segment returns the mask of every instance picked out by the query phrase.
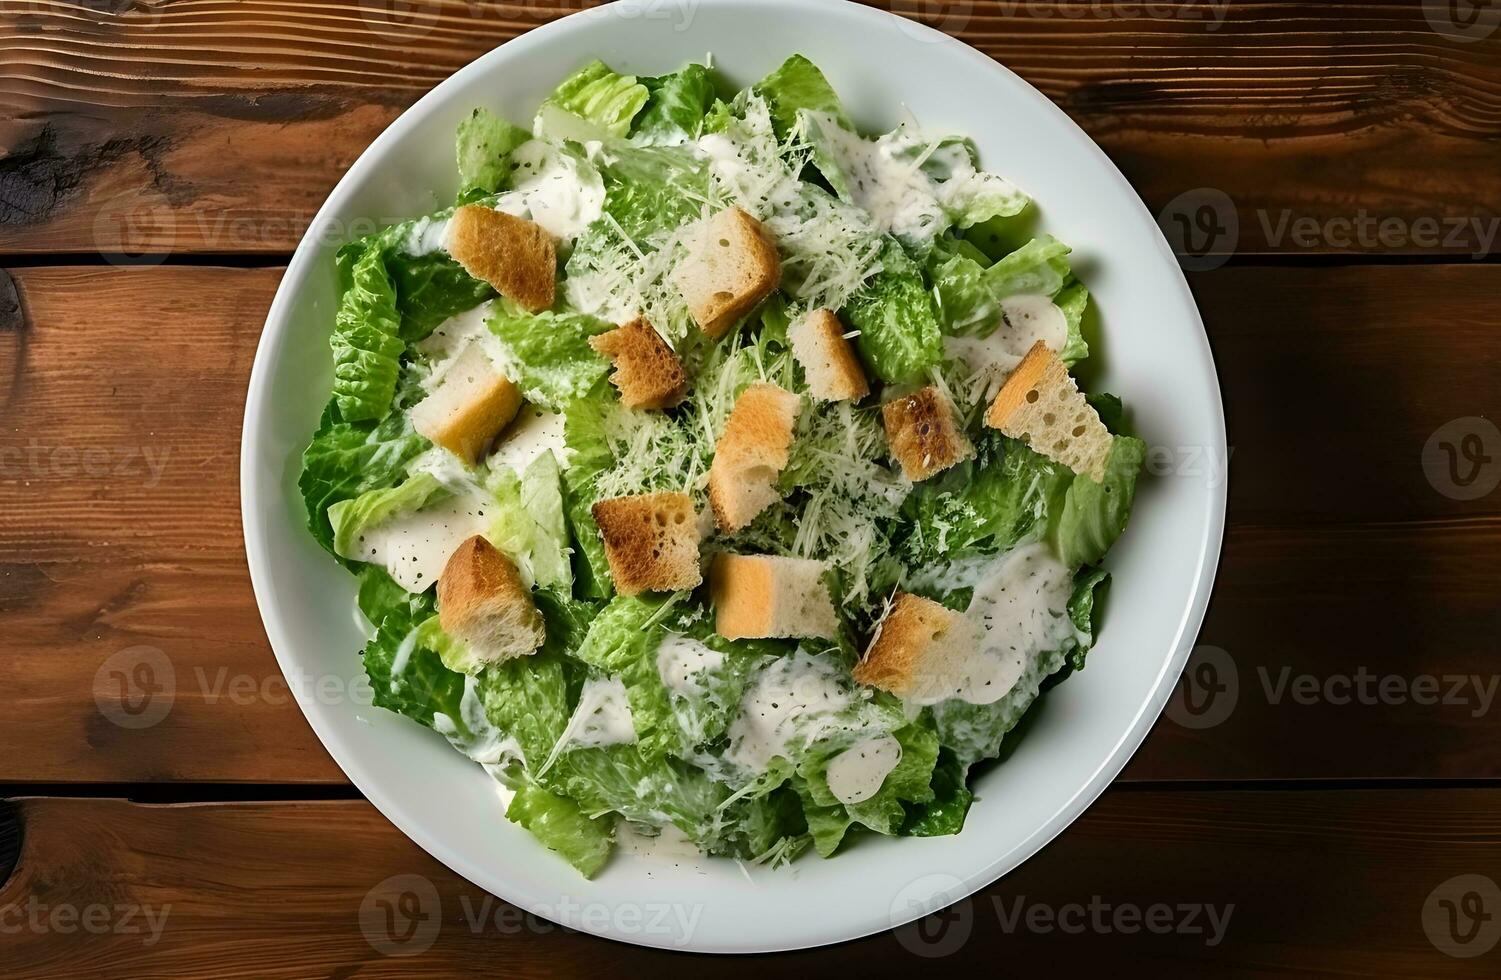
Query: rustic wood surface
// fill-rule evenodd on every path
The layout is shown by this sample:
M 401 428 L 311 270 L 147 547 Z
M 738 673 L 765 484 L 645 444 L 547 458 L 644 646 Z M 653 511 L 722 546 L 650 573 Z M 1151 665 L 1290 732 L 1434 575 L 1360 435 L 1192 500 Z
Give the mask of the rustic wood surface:
M 884 0 L 884 4 L 962 37 L 1038 86 L 1102 144 L 1169 231 L 1209 207 L 1218 233 L 1180 242 L 1192 269 L 1204 248 L 1235 253 L 1225 267 L 1190 274 L 1220 371 L 1234 456 L 1224 557 L 1198 651 L 1168 711 L 1112 791 L 1039 857 L 937 922 L 784 959 L 805 971 L 887 975 L 1042 968 L 1178 975 L 1496 976 L 1501 928 L 1501 672 L 1501 495 L 1457 488 L 1437 448 L 1501 413 L 1501 234 L 1501 5 L 1428 2 L 1168 4 L 981 0 Z M 598 975 L 766 971 L 765 957 L 710 962 L 631 949 L 530 921 L 446 871 L 358 799 L 288 697 L 253 604 L 240 533 L 237 466 L 243 390 L 281 264 L 334 182 L 378 132 L 432 85 L 500 42 L 585 4 L 582 0 L 380 2 L 376 0 L 0 0 L 0 672 L 8 695 L 0 719 L 0 814 L 0 975 L 7 977 Z M 1235 905 L 1225 937 L 1002 928 L 1017 897 L 1055 912 L 1074 903 Z M 360 911 L 393 875 L 420 875 L 440 898 L 439 933 L 422 956 L 395 956 Z M 167 714 L 148 728 L 120 725 L 118 665 L 147 657 L 170 663 L 176 683 Z M 1150 479 L 1204 479 L 1204 461 L 1160 445 Z M 1483 935 L 1447 952 L 1440 949 L 1450 928 Z M 1357 223 L 1374 219 L 1390 229 L 1360 241 Z M 119 267 L 121 251 L 161 265 Z M 154 943 L 147 913 L 166 913 Z M 99 930 L 66 917 L 101 915 Z
M 497 975 L 575 977 L 694 975 L 759 978 L 769 970 L 837 970 L 848 976 L 906 976 L 935 968 L 952 977 L 1014 974 L 1202 976 L 1313 975 L 1438 978 L 1495 976 L 1494 960 L 1446 956 L 1427 937 L 1445 926 L 1443 901 L 1457 898 L 1455 879 L 1501 866 L 1501 790 L 1109 792 L 1054 843 L 1011 875 L 932 920 L 816 952 L 712 959 L 624 946 L 559 929 L 481 892 L 427 856 L 362 801 L 146 807 L 112 800 L 21 800 L 9 818 L 22 824 L 17 870 L 0 893 L 8 977 L 52 980 L 183 976 L 269 978 Z M 671 898 L 643 894 L 641 928 L 691 937 L 691 908 L 659 920 L 655 909 Z M 79 919 L 51 919 L 58 907 L 79 909 Z M 1151 933 L 1144 924 L 1154 905 L 1162 910 Z
M 1341 3 L 1233 2 L 1110 3 L 1097 0 L 880 0 L 962 38 L 1007 65 L 1067 110 L 1117 162 L 1153 210 L 1189 210 L 1178 195 L 1207 186 L 1227 194 L 1239 219 L 1238 251 L 1301 255 L 1346 252 L 1470 254 L 1494 239 L 1501 195 L 1501 33 L 1465 44 L 1437 32 L 1432 21 L 1447 0 Z M 95 0 L 0 0 L 0 148 L 0 251 L 37 253 L 110 251 L 282 253 L 290 250 L 337 179 L 394 116 L 442 79 L 503 41 L 593 0 L 363 0 Z M 1389 238 L 1343 241 L 1362 214 L 1396 222 Z M 1327 230 L 1299 237 L 1289 222 L 1301 218 Z M 663 4 L 687 16 L 692 4 Z

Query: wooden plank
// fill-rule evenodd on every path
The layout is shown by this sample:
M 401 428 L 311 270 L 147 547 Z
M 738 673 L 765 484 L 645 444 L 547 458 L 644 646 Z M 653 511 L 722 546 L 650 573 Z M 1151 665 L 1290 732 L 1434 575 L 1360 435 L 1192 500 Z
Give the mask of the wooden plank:
M 1494 247 L 1501 206 L 1501 31 L 1488 31 L 1490 12 L 1446 26 L 1449 7 L 1420 0 L 1325 4 L 1270 0 L 1252 3 L 1104 4 L 1087 0 L 1004 2 L 881 0 L 876 4 L 922 19 L 962 38 L 1023 76 L 1071 114 L 1116 160 L 1153 210 L 1187 232 L 1188 251 L 1425 253 L 1474 254 Z M 452 72 L 500 43 L 591 0 L 359 2 L 306 3 L 299 0 L 197 0 L 193 3 L 101 4 L 0 0 L 0 252 L 289 252 L 339 175 L 402 109 Z M 661 13 L 686 19 L 693 5 L 663 3 Z
M 1227 268 L 1196 280 L 1223 375 L 1236 454 L 1230 532 L 1203 642 L 1229 651 L 1240 687 L 1235 711 L 1208 731 L 1164 720 L 1127 773 L 1131 778 L 1494 777 L 1501 775 L 1501 741 L 1486 692 L 1493 676 L 1491 638 L 1501 632 L 1498 495 L 1458 502 L 1429 487 L 1419 461 L 1425 434 L 1456 414 L 1495 413 L 1492 373 L 1501 338 L 1490 302 L 1501 269 L 1418 267 L 1336 270 Z M 259 622 L 243 563 L 235 464 L 244 391 L 258 331 L 280 271 L 157 267 L 17 270 L 27 328 L 0 332 L 4 409 L 0 443 L 0 671 L 11 680 L 7 727 L 17 749 L 0 757 L 0 782 L 151 781 L 343 782 L 285 692 Z M 168 713 L 149 728 L 122 727 L 100 708 L 151 649 L 172 665 L 175 688 Z M 1341 679 L 1366 672 L 1406 685 L 1406 699 L 1339 705 Z M 1480 677 L 1445 704 L 1416 703 L 1418 678 Z M 1309 418 L 1338 438 L 1339 455 L 1303 440 Z M 1334 683 L 1306 706 L 1278 683 Z M 1199 479 L 1183 454 L 1156 479 Z M 1402 395 L 1388 400 L 1363 395 L 1361 383 L 1387 385 Z
M 1045 851 L 995 885 L 926 922 L 827 949 L 780 955 L 775 969 L 892 977 L 935 968 L 977 976 L 1002 961 L 1017 972 L 1031 966 L 1071 976 L 1131 966 L 1170 976 L 1360 975 L 1392 978 L 1494 976 L 1501 896 L 1495 884 L 1501 860 L 1501 791 L 1110 792 Z M 160 977 L 454 976 L 499 970 L 507 977 L 641 975 L 696 967 L 728 977 L 761 977 L 769 967 L 766 957 L 727 957 L 708 962 L 562 931 L 480 891 L 430 859 L 363 802 L 146 807 L 115 801 L 29 799 L 15 808 L 25 830 L 16 874 L 0 891 L 7 935 L 0 956 L 10 978 Z M 1445 901 L 1460 912 L 1454 923 L 1466 943 L 1448 938 Z M 671 895 L 645 895 L 642 909 L 671 904 Z M 628 924 L 631 909 L 603 910 Z M 558 878 L 566 884 L 574 873 L 559 861 Z M 907 882 L 890 883 L 893 901 Z

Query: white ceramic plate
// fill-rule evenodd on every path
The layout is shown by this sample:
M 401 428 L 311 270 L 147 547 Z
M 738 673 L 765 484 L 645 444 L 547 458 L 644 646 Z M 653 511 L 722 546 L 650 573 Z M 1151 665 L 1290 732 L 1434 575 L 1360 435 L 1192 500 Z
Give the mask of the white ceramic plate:
M 398 827 L 447 866 L 500 897 L 570 927 L 640 944 L 717 952 L 773 951 L 832 943 L 891 928 L 951 903 L 1015 868 L 1073 821 L 1121 769 L 1163 708 L 1198 632 L 1217 562 L 1225 507 L 1224 475 L 1205 472 L 1203 458 L 1226 459 L 1222 408 L 1210 350 L 1184 277 L 1147 210 L 1105 155 L 1053 104 L 1007 70 L 958 41 L 884 12 L 841 2 L 798 0 L 625 0 L 539 28 L 489 53 L 438 86 L 385 131 L 340 181 L 296 252 L 271 308 L 250 383 L 242 445 L 242 505 L 249 568 L 270 642 L 316 733 L 356 786 Z M 1129 529 L 1110 557 L 1115 574 L 1102 635 L 1085 670 L 1045 695 L 1008 761 L 984 775 L 963 833 L 928 839 L 865 839 L 830 861 L 809 855 L 784 870 L 744 869 L 727 860 L 667 862 L 620 854 L 591 882 L 506 820 L 491 777 L 426 728 L 337 692 L 358 683 L 363 635 L 353 616 L 354 580 L 321 551 L 306 531 L 296 483 L 300 457 L 328 393 L 331 367 L 327 344 L 337 297 L 333 253 L 339 243 L 388 222 L 429 212 L 451 201 L 456 182 L 452 149 L 455 126 L 477 104 L 524 123 L 558 80 L 592 57 L 641 75 L 670 71 L 712 52 L 715 65 L 737 84 L 750 84 L 794 52 L 804 53 L 824 70 L 864 130 L 885 131 L 905 104 L 931 130 L 972 134 L 986 167 L 1011 177 L 1040 203 L 1044 228 L 1067 242 L 1103 316 L 1104 338 L 1095 355 L 1104 368 L 1094 387 L 1123 395 L 1137 432 L 1161 453 L 1144 478 Z M 421 20 L 390 30 L 422 30 Z

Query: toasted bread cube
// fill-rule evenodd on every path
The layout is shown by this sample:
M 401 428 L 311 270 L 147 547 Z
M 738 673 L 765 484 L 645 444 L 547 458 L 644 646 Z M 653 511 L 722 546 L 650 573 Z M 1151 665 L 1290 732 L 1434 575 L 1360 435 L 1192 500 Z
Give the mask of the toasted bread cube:
M 534 653 L 545 641 L 545 624 L 515 565 L 482 536 L 477 535 L 466 540 L 451 555 L 438 582 L 437 593 L 440 622 L 445 632 L 468 645 L 471 662 L 476 667 Z
M 859 400 L 869 393 L 868 381 L 852 346 L 846 338 L 843 325 L 832 311 L 818 308 L 789 327 L 789 336 L 794 356 L 803 368 L 810 392 L 815 398 L 825 401 Z
M 822 579 L 826 567 L 821 562 L 797 558 L 756 555 L 721 554 L 715 557 L 710 573 L 711 602 L 716 614 L 716 632 L 728 639 L 761 638 L 835 638 L 839 621 L 828 590 Z
M 982 630 L 967 617 L 934 601 L 907 593 L 898 593 L 861 661 L 854 667 L 853 676 L 857 683 L 877 688 L 919 703 L 932 703 L 949 695 L 956 678 L 962 677 L 962 663 L 977 653 L 982 637 Z
M 450 367 L 435 390 L 412 409 L 411 416 L 414 428 L 434 443 L 447 449 L 472 465 L 480 458 L 494 439 L 516 416 L 522 400 L 519 389 L 496 368 L 478 345 L 470 345 Z
M 902 398 L 895 399 L 882 406 L 883 425 L 893 454 L 900 463 L 905 475 L 914 482 L 924 480 L 973 456 L 975 449 L 961 428 L 954 405 L 940 389 L 930 385 Z
M 1009 376 L 987 412 L 985 423 L 1007 435 L 1021 440 L 1035 451 L 1098 483 L 1103 481 L 1108 457 L 1113 444 L 1113 437 L 1082 393 L 1060 359 L 1042 341 L 1038 341 Z
M 466 205 L 456 210 L 449 222 L 446 234 L 446 248 L 471 276 L 489 283 L 499 292 L 531 312 L 547 310 L 553 305 L 557 278 L 556 245 L 553 236 L 535 222 L 479 205 Z
M 718 527 L 727 532 L 738 531 L 747 525 L 763 510 L 780 498 L 774 483 L 787 464 L 795 425 L 802 401 L 797 396 L 775 385 L 762 383 L 752 385 L 743 391 L 735 403 L 716 448 L 709 474 L 708 494 Z
M 672 279 L 686 301 L 691 315 L 700 328 L 712 338 L 718 339 L 776 289 L 780 276 L 780 260 L 774 244 L 759 221 L 741 209 L 732 207 L 718 213 L 707 221 L 689 243 L 689 256 L 672 271 Z
M 589 339 L 591 347 L 612 360 L 615 368 L 610 380 L 620 392 L 623 404 L 630 409 L 663 409 L 679 403 L 687 392 L 687 376 L 678 357 L 646 319 L 639 317 L 629 323 Z
M 699 560 L 699 528 L 691 499 L 684 493 L 659 492 L 603 500 L 594 504 L 591 512 L 601 534 L 617 592 L 631 597 L 645 591 L 663 591 L 694 588 L 702 582 Z

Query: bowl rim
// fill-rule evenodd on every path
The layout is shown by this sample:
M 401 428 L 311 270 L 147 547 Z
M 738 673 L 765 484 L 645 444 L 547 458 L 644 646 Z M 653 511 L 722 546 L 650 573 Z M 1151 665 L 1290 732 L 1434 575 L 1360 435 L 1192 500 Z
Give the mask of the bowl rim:
M 269 424 L 261 407 L 271 392 L 275 351 L 285 341 L 292 310 L 319 251 L 316 235 L 340 209 L 367 171 L 373 170 L 445 93 L 490 70 L 490 65 L 577 28 L 595 9 L 583 9 L 503 42 L 449 76 L 404 111 L 361 153 L 325 199 L 298 245 L 280 281 L 258 342 L 247 390 L 239 459 L 242 527 L 253 593 L 268 640 L 282 672 L 298 670 L 297 645 L 277 613 L 271 555 L 260 546 L 271 513 L 260 505 L 263 493 L 276 490 L 258 486 L 256 451 Z M 1207 512 L 1193 574 L 1192 594 L 1174 631 L 1171 649 L 1149 695 L 1099 766 L 1041 825 L 1013 846 L 974 869 L 953 887 L 912 905 L 904 916 L 874 916 L 857 923 L 846 922 L 811 941 L 670 944 L 649 935 L 621 935 L 567 921 L 564 925 L 605 938 L 657 948 L 716 953 L 770 952 L 814 948 L 895 929 L 977 892 L 1036 854 L 1082 814 L 1125 767 L 1161 714 L 1184 667 L 1207 609 L 1222 550 L 1229 478 L 1206 490 Z M 900 28 L 1003 77 L 1057 118 L 1114 188 L 1155 231 L 1156 247 L 1177 268 L 1176 284 L 1197 329 L 1193 354 L 1203 369 L 1212 404 L 1210 430 L 1222 459 L 1227 441 L 1222 396 L 1207 334 L 1186 279 L 1157 223 L 1126 178 L 1098 145 L 1052 101 L 1000 63 L 958 39 L 884 9 L 844 0 L 815 0 L 820 6 L 840 8 L 862 28 L 884 26 L 901 19 Z M 447 840 L 427 832 L 421 819 L 400 799 L 380 792 L 379 778 L 351 745 L 301 699 L 295 699 L 320 742 L 360 793 L 402 833 L 451 870 L 483 888 L 492 875 Z M 793 9 L 809 0 L 693 0 L 702 5 Z M 618 11 L 645 10 L 661 0 L 618 0 L 608 6 Z M 530 909 L 543 905 L 536 895 L 510 894 L 506 900 Z

